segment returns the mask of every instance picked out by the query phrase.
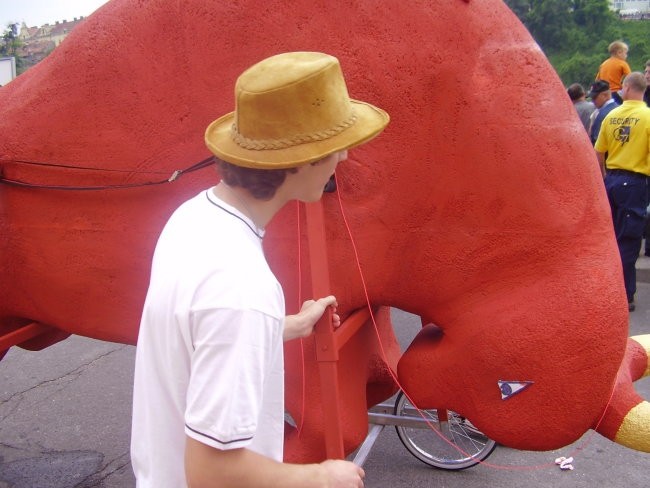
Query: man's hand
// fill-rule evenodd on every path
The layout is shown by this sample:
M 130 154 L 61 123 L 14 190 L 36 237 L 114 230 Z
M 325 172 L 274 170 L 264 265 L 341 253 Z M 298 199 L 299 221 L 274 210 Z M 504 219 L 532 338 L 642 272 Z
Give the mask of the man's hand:
M 365 474 L 364 470 L 360 467 L 348 461 L 338 460 L 327 460 L 321 463 L 321 465 L 326 470 L 328 479 L 330 484 L 327 486 L 338 487 L 363 488 L 364 485 L 363 481 Z
M 332 324 L 335 329 L 340 326 L 340 318 L 336 311 L 337 303 L 335 297 L 331 295 L 326 297 L 315 300 L 308 300 L 304 302 L 299 313 L 295 315 L 289 315 L 285 317 L 285 321 L 283 337 L 285 341 L 297 338 L 307 337 L 313 332 L 314 326 L 330 306 L 332 310 Z

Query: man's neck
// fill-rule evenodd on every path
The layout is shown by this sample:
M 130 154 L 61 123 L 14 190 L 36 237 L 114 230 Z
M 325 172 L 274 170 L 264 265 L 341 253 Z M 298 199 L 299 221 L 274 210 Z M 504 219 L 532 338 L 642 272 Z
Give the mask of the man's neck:
M 255 198 L 249 191 L 241 187 L 229 186 L 225 182 L 221 182 L 213 189 L 213 193 L 220 199 L 238 210 L 252 221 L 259 228 L 264 229 L 276 213 L 281 209 L 285 202 L 280 202 L 277 195 L 268 200 L 263 200 Z

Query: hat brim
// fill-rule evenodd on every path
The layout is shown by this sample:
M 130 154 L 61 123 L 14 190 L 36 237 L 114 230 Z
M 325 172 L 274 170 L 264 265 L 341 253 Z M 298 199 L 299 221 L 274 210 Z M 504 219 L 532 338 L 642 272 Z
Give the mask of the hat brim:
M 205 142 L 209 149 L 219 158 L 234 165 L 252 168 L 265 169 L 281 169 L 301 166 L 319 160 L 332 153 L 356 147 L 376 137 L 386 126 L 390 119 L 388 114 L 381 109 L 365 102 L 350 100 L 355 112 L 357 119 L 355 123 L 339 134 L 323 140 L 305 143 L 281 149 L 256 150 L 246 149 L 240 146 L 232 139 L 231 130 L 234 120 L 235 112 L 224 115 L 210 124 L 207 128 L 205 134 Z

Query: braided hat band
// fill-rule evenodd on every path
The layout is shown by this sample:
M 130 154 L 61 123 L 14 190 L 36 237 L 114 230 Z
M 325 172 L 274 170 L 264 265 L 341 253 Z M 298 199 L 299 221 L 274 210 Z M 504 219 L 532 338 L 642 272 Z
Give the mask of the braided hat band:
M 247 138 L 238 132 L 237 125 L 233 124 L 231 130 L 231 138 L 242 148 L 255 151 L 283 149 L 307 143 L 326 140 L 344 131 L 356 123 L 357 117 L 353 110 L 352 115 L 337 126 L 321 131 L 308 134 L 300 134 L 289 138 L 260 140 Z

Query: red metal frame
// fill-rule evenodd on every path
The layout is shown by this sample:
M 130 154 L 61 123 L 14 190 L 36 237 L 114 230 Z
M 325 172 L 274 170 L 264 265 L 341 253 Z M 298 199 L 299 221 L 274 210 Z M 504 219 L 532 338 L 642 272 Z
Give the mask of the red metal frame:
M 368 309 L 363 309 L 353 314 L 343 322 L 339 328 L 334 330 L 331 323 L 332 317 L 331 309 L 327 311 L 315 326 L 316 359 L 318 363 L 321 383 L 321 393 L 323 400 L 323 414 L 326 452 L 328 459 L 343 459 L 345 455 L 341 420 L 338 374 L 339 351 L 345 344 L 368 320 L 370 316 Z M 311 277 L 312 293 L 314 297 L 323 297 L 331 294 L 331 287 L 329 273 L 329 265 L 325 235 L 324 216 L 322 200 L 314 203 L 305 204 L 305 208 Z

